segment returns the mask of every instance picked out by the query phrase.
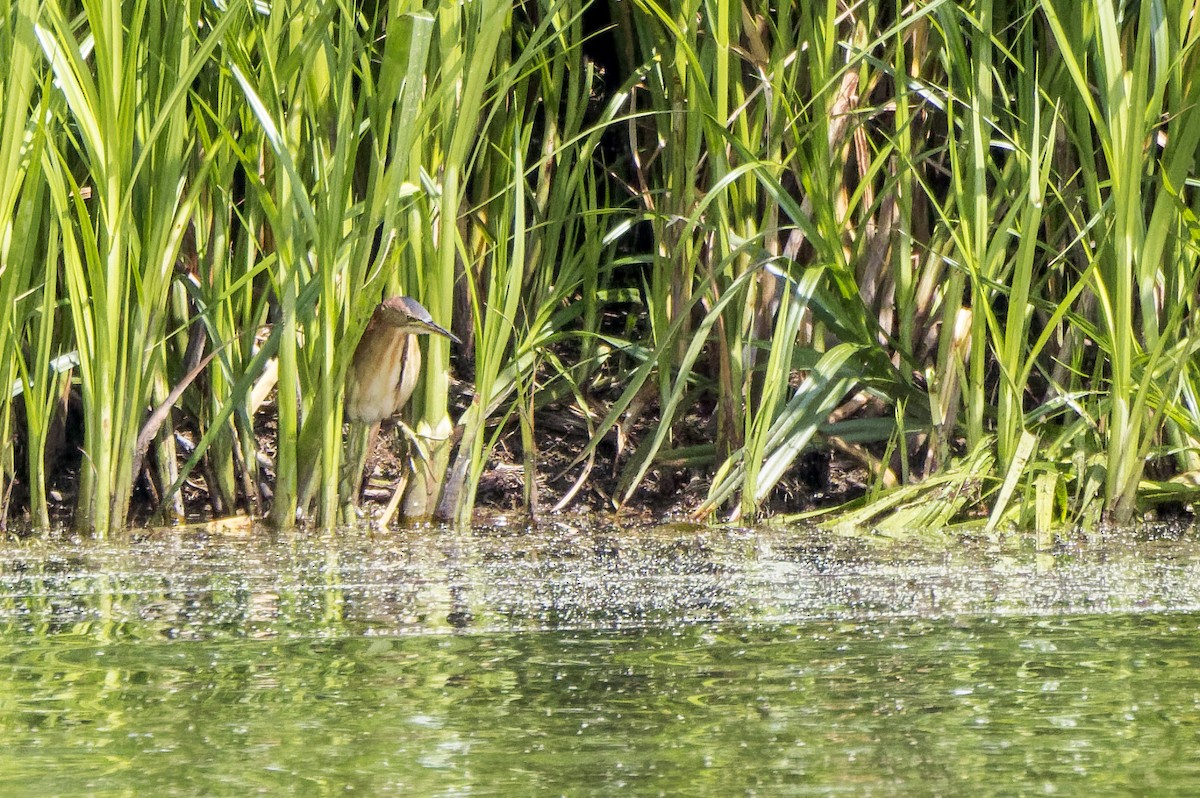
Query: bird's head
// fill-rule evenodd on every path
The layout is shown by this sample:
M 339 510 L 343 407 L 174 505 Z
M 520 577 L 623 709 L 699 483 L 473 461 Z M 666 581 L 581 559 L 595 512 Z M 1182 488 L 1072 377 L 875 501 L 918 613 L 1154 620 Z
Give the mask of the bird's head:
M 410 334 L 437 334 L 448 338 L 456 343 L 461 343 L 460 339 L 444 328 L 434 322 L 425 307 L 415 299 L 407 296 L 393 296 L 380 303 L 375 312 L 375 318 L 381 323 L 396 328 L 402 332 Z

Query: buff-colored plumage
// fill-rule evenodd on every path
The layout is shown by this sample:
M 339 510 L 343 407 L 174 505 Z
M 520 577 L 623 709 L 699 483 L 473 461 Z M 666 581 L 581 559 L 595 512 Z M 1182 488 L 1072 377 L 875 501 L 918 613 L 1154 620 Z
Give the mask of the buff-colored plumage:
M 455 336 L 435 323 L 426 309 L 414 299 L 395 295 L 377 306 L 357 346 L 347 374 L 345 394 L 345 419 L 351 423 L 341 492 L 350 502 L 346 517 L 350 522 L 357 516 L 354 510 L 360 490 L 365 462 L 382 422 L 399 413 L 412 395 L 420 376 L 422 360 L 417 336 L 424 334 L 438 334 L 459 342 Z
M 355 351 L 347 377 L 345 413 L 347 421 L 369 424 L 378 423 L 398 413 L 405 405 L 414 391 L 421 369 L 421 355 L 417 336 L 423 334 L 439 334 L 456 341 L 456 337 L 435 323 L 426 309 L 413 298 L 395 295 L 377 306 Z

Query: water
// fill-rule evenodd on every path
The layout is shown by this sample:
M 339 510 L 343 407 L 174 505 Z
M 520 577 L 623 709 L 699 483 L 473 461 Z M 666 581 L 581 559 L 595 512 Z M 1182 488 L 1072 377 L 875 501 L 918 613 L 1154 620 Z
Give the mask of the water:
M 100 544 L 50 540 L 0 547 L 0 795 L 853 795 L 1192 794 L 1200 778 L 1200 548 L 1186 536 L 1166 540 L 1122 535 L 1039 554 L 1015 544 L 877 545 L 798 530 L 613 529 L 561 526 L 540 530 L 414 531 L 406 533 L 227 537 L 175 532 Z

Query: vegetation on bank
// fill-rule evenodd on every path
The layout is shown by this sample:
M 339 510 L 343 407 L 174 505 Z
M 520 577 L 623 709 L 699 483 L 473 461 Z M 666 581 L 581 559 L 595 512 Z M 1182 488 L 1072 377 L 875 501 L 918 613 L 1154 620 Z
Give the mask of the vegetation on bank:
M 865 494 L 827 513 L 832 520 L 891 530 L 966 522 L 1039 529 L 1129 520 L 1162 504 L 1187 508 L 1200 490 L 1197 157 L 1200 140 L 1200 15 L 1195 0 L 758 3 L 723 0 L 477 0 L 423 5 L 403 0 L 13 0 L 0 16 L 0 384 L 0 462 L 0 515 L 49 524 L 56 470 L 74 474 L 76 525 L 101 532 L 126 521 L 136 494 L 167 515 L 182 513 L 181 485 L 200 480 L 215 514 L 246 510 L 285 527 L 299 518 L 332 525 L 343 504 L 342 387 L 348 361 L 374 304 L 389 294 L 412 294 L 466 343 L 428 339 L 423 383 L 413 400 L 405 515 L 469 519 L 490 452 L 510 438 L 529 475 L 539 466 L 536 430 L 549 413 L 572 413 L 586 432 L 568 475 L 583 485 L 595 468 L 620 467 L 613 502 L 631 501 L 657 468 L 685 466 L 707 476 L 711 486 L 696 515 L 749 518 L 770 508 L 773 493 L 807 450 L 832 449 L 870 474 Z M 536 479 L 525 479 L 527 503 L 537 503 Z

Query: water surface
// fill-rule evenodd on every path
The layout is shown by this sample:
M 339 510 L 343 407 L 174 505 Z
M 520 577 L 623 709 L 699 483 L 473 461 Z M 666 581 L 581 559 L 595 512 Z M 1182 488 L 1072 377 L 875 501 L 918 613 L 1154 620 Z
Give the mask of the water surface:
M 1200 550 L 1187 534 L 1099 537 L 1041 555 L 1015 543 L 930 543 L 864 541 L 801 530 L 620 529 L 561 525 L 540 529 L 224 536 L 168 532 L 103 543 L 51 539 L 0 546 L 0 795 L 847 795 L 1192 794 L 1200 779 L 1200 572 Z

